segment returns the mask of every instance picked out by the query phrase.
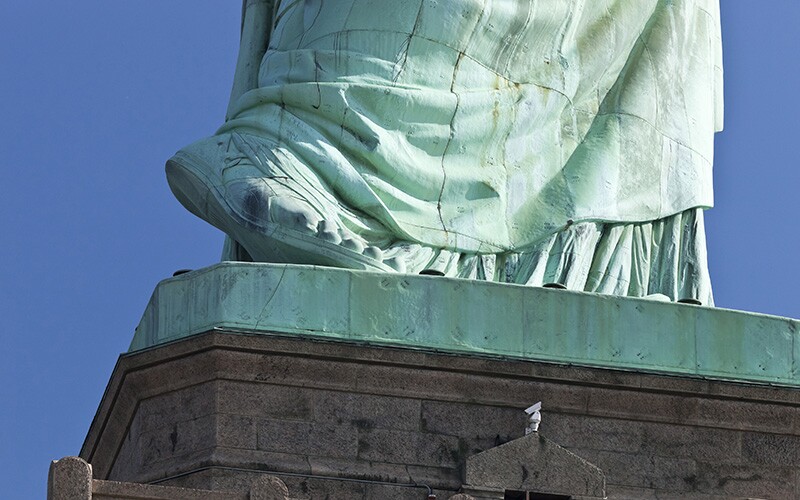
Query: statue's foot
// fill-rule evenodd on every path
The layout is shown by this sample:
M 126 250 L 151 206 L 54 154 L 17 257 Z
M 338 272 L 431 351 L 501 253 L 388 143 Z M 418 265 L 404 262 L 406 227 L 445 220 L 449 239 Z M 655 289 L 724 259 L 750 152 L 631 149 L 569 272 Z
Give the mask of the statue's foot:
M 231 148 L 250 149 L 251 157 L 255 149 L 241 143 L 246 140 L 239 135 L 236 140 L 226 137 L 217 137 L 202 141 L 176 154 L 166 165 L 167 176 L 172 191 L 187 209 L 228 234 L 243 246 L 255 261 L 309 264 L 389 272 L 403 272 L 403 264 L 398 258 L 384 259 L 383 251 L 349 230 L 330 213 L 335 211 L 316 208 L 301 194 L 309 190 L 286 176 L 264 171 L 264 165 L 257 157 L 251 160 L 246 153 L 231 156 Z

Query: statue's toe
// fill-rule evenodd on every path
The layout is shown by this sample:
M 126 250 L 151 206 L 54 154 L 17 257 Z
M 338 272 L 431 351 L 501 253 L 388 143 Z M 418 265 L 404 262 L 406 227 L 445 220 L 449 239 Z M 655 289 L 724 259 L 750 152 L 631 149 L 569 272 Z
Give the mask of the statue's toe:
M 326 220 L 321 220 L 317 227 L 317 236 L 322 240 L 337 245 L 342 242 L 342 238 L 336 225 L 332 221 Z
M 343 247 L 360 254 L 364 252 L 365 248 L 365 244 L 357 239 L 348 237 L 344 238 L 340 244 Z
M 405 261 L 397 257 L 393 257 L 382 262 L 389 267 L 400 273 L 404 273 L 406 270 L 406 266 Z
M 383 261 L 383 251 L 379 248 L 375 246 L 368 246 L 363 252 L 364 255 L 377 261 Z
M 382 263 L 384 258 L 384 253 L 379 247 L 369 245 L 364 240 L 347 230 L 340 227 L 336 222 L 329 220 L 321 220 L 317 226 L 317 237 L 326 242 L 334 244 L 360 254 L 375 261 Z

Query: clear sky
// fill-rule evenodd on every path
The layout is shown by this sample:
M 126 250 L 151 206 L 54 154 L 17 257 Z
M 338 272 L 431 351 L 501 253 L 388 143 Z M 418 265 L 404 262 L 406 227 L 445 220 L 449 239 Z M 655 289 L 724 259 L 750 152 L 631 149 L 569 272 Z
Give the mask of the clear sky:
M 240 1 L 182 0 L 40 2 L 29 0 L 0 1 L 0 229 L 0 336 L 0 478 L 3 498 L 44 498 L 48 461 L 78 452 L 119 353 L 125 351 L 155 284 L 179 268 L 200 268 L 218 260 L 222 237 L 217 231 L 189 214 L 172 198 L 163 175 L 163 162 L 182 146 L 212 133 L 222 122 L 230 88 L 238 42 Z M 800 209 L 797 122 L 800 115 L 800 0 L 722 0 L 726 85 L 726 130 L 718 136 L 715 169 L 716 207 L 707 214 L 710 267 L 718 306 L 800 318 L 796 289 L 800 280 L 798 216 Z

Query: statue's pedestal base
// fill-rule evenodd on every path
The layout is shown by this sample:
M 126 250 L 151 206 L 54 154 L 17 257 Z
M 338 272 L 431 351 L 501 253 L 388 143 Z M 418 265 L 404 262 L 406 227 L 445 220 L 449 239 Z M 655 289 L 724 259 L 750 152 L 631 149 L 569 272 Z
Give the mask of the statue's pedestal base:
M 579 336 L 628 353 L 637 346 L 613 344 L 615 338 L 629 338 L 632 324 L 608 319 L 637 317 L 642 352 L 655 352 L 676 339 L 661 339 L 664 317 L 673 316 L 671 326 L 693 324 L 693 331 L 675 333 L 681 339 L 715 336 L 701 325 L 728 325 L 732 342 L 742 332 L 761 328 L 760 337 L 778 343 L 794 321 L 728 311 L 551 290 L 488 285 L 510 303 L 501 311 L 487 285 L 437 278 L 386 276 L 289 266 L 222 265 L 161 283 L 133 343 L 143 349 L 120 358 L 80 455 L 93 465 L 95 479 L 217 490 L 248 491 L 254 479 L 268 473 L 286 482 L 291 498 L 425 498 L 429 485 L 442 500 L 458 492 L 490 492 L 496 499 L 520 490 L 568 494 L 585 498 L 599 497 L 604 473 L 608 498 L 728 498 L 737 497 L 792 498 L 800 494 L 800 393 L 795 388 L 702 378 L 685 374 L 649 373 L 526 359 L 512 359 L 474 349 L 480 331 L 501 337 L 521 335 L 525 345 L 567 344 Z M 543 403 L 540 436 L 575 453 L 575 460 L 560 452 L 538 466 L 523 441 L 498 446 L 522 437 L 527 422 L 522 410 L 540 399 Z M 449 330 L 430 331 L 433 341 L 465 339 L 461 346 L 441 353 L 415 343 L 433 324 Z M 439 308 L 460 294 L 474 301 L 446 306 L 472 315 L 472 324 L 446 315 Z M 313 325 L 312 333 L 269 330 L 293 316 L 297 330 Z M 649 338 L 643 311 L 653 313 L 655 338 Z M 396 337 L 412 324 L 408 347 L 401 346 Z M 410 301 L 407 290 L 423 290 L 425 303 Z M 214 301 L 201 285 L 204 280 L 217 282 Z M 368 297 L 376 310 L 352 303 L 359 296 Z M 792 334 L 789 352 L 773 352 L 773 358 L 794 357 Z M 517 332 L 511 326 L 517 317 L 531 319 Z M 400 315 L 400 297 L 407 301 L 408 315 Z M 207 333 L 189 331 L 203 320 Z M 758 361 L 764 350 L 742 354 Z M 394 346 L 378 344 L 383 333 Z M 496 453 L 523 446 L 511 456 Z M 578 355 L 601 351 L 587 346 Z M 572 492 L 552 489 L 574 484 Z M 320 299 L 327 285 L 329 301 Z M 588 331 L 576 332 L 582 320 Z M 483 451 L 482 459 L 466 462 Z
M 510 372 L 518 364 L 391 348 L 381 348 L 294 338 L 212 332 L 121 358 L 81 454 L 94 468 L 94 478 L 217 490 L 247 490 L 256 477 L 267 472 L 282 479 L 296 498 L 425 498 L 428 486 L 445 499 L 462 489 L 466 458 L 523 436 L 527 421 L 523 410 L 532 398 L 554 399 L 560 384 L 529 383 Z M 580 458 L 573 457 L 569 474 L 602 489 L 602 472 L 585 463 L 591 481 L 585 480 Z M 555 368 L 524 363 L 528 372 Z M 555 405 L 546 416 L 557 419 Z M 561 478 L 550 478 L 546 484 L 558 484 Z M 583 485 L 574 493 L 589 493 Z M 543 471 L 530 470 L 531 477 Z

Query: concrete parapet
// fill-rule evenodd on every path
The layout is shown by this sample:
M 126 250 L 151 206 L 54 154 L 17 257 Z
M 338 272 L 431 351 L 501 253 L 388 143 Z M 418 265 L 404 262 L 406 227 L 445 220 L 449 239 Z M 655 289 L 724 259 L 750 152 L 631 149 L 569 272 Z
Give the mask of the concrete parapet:
M 92 468 L 86 461 L 78 457 L 66 457 L 52 462 L 49 469 L 47 495 L 48 500 L 90 500 L 92 497 Z
M 289 497 L 287 487 L 281 480 L 273 476 L 261 475 L 252 481 L 249 490 L 244 492 L 228 491 L 216 491 L 149 484 L 92 479 L 92 465 L 78 457 L 66 457 L 52 462 L 48 482 L 48 500 L 219 500 L 293 500 Z

